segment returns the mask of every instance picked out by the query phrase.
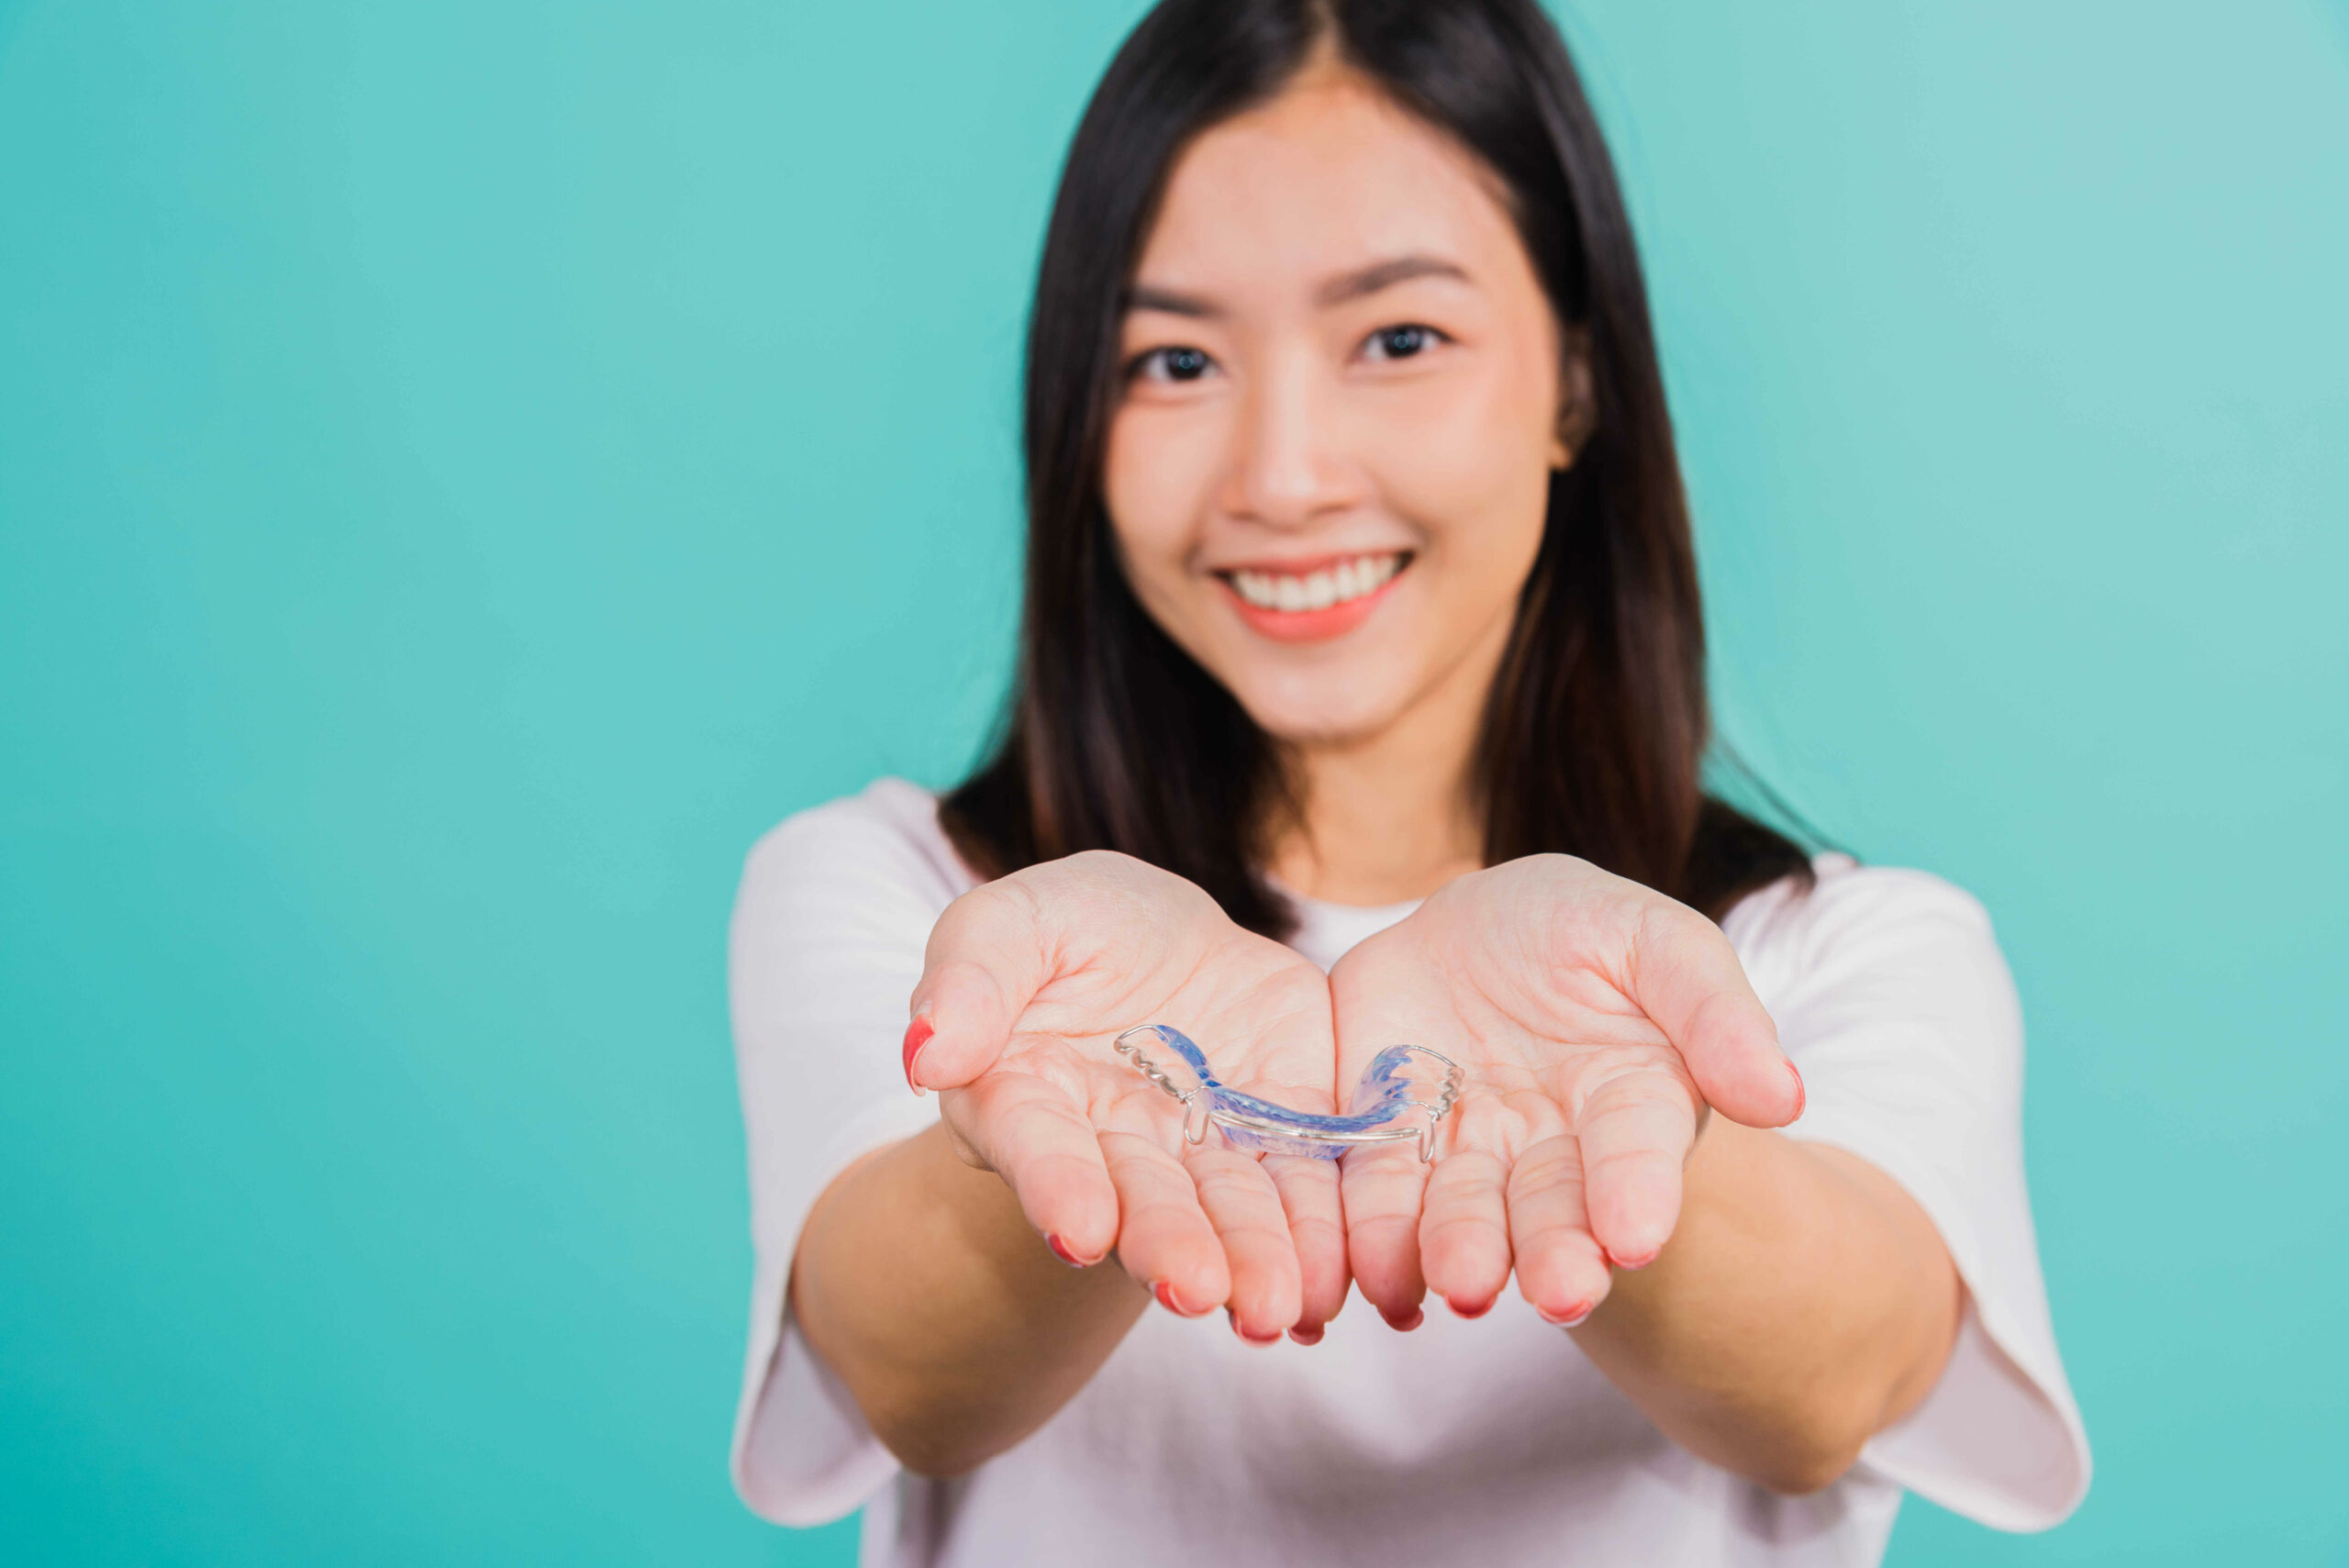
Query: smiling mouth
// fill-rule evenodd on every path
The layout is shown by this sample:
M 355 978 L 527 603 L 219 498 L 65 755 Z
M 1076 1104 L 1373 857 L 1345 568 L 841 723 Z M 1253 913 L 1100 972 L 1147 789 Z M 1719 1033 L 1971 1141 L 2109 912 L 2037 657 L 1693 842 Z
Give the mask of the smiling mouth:
M 1308 573 L 1283 573 L 1252 568 L 1235 569 L 1216 573 L 1230 584 L 1236 595 L 1251 608 L 1280 614 L 1301 614 L 1325 610 L 1367 597 L 1381 589 L 1410 562 L 1410 551 L 1386 551 L 1345 557 Z

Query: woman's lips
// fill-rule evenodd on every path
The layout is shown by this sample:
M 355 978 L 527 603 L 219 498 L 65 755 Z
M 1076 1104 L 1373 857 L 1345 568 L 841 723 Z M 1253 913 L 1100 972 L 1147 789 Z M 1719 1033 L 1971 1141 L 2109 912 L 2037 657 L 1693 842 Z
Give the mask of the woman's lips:
M 1366 594 L 1317 609 L 1286 610 L 1252 604 L 1240 595 L 1227 573 L 1216 573 L 1216 580 L 1238 614 L 1252 629 L 1273 640 L 1286 642 L 1310 642 L 1337 638 L 1363 624 L 1391 592 L 1412 563 L 1407 553 L 1392 574 L 1377 587 Z

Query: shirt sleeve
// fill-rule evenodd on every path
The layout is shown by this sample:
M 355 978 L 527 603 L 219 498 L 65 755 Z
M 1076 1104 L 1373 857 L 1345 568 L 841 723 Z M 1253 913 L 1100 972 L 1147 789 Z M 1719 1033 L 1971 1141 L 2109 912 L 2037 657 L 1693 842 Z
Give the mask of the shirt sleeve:
M 1936 1225 L 1967 1293 L 1958 1339 L 1943 1373 L 1920 1407 L 1865 1446 L 1861 1464 L 1948 1509 L 2002 1530 L 2046 1529 L 2071 1514 L 2088 1487 L 2091 1456 L 2055 1343 L 2025 1183 L 2021 1137 L 2022 1029 L 2018 997 L 1986 912 L 1965 893 L 1922 873 L 1855 866 L 1845 857 L 1821 857 L 1820 884 L 1807 895 L 1776 889 L 1731 915 L 1730 927 L 1808 1088 L 1808 1107 L 1788 1136 L 1837 1146 L 1871 1162 L 1906 1189 Z
M 936 1120 L 936 1101 L 908 1092 L 897 1054 L 930 929 L 957 891 L 927 848 L 867 794 L 795 816 L 758 842 L 746 864 L 729 929 L 729 995 L 748 1148 L 754 1264 L 749 1344 L 730 1456 L 737 1492 L 753 1511 L 778 1523 L 804 1527 L 844 1517 L 888 1482 L 898 1469 L 842 1386 L 813 1354 L 786 1312 L 786 1286 L 797 1236 L 811 1207 L 829 1183 L 861 1154 L 918 1132 Z

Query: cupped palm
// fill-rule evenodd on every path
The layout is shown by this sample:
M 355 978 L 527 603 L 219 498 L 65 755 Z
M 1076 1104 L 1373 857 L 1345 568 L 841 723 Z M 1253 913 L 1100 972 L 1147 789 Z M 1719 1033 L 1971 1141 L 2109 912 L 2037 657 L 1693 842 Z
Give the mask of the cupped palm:
M 1323 1161 L 1240 1153 L 1216 1135 L 1195 1146 L 1183 1138 L 1183 1108 L 1111 1049 L 1114 1036 L 1138 1024 L 1170 1023 L 1200 1043 L 1226 1084 L 1299 1109 L 1330 1110 L 1335 1048 L 1327 977 L 1293 950 L 1235 926 L 1210 896 L 1189 882 L 1130 857 L 1098 851 L 1041 864 L 978 887 L 952 905 L 932 931 L 913 1011 L 934 1030 L 908 1068 L 909 1076 L 943 1093 L 943 1119 L 964 1158 L 1004 1177 L 1030 1221 L 1065 1258 L 1088 1263 L 1110 1253 L 1175 1310 L 1195 1314 L 1225 1304 L 1243 1334 L 1263 1340 L 1294 1326 L 1308 1335 L 1338 1311 L 1348 1287 L 1336 1169 Z
M 1683 1167 L 1709 1107 L 1751 1126 L 1780 1126 L 1800 1112 L 1802 1087 L 1724 934 L 1703 916 L 1645 887 L 1562 854 L 1508 862 L 1450 883 L 1404 920 L 1352 949 L 1330 974 L 1340 1048 L 1336 1079 L 1345 1083 L 1381 1046 L 1403 1040 L 1444 1051 L 1465 1070 L 1465 1089 L 1440 1133 L 1432 1167 L 1401 1148 L 1349 1154 L 1343 1179 L 1351 1266 L 1365 1295 L 1391 1321 L 1410 1321 L 1431 1287 L 1468 1316 L 1486 1310 L 1515 1270 L 1522 1295 L 1552 1320 L 1579 1321 L 1608 1292 L 1610 1262 L 1638 1268 L 1653 1259 L 1671 1234 L 1680 1207 Z

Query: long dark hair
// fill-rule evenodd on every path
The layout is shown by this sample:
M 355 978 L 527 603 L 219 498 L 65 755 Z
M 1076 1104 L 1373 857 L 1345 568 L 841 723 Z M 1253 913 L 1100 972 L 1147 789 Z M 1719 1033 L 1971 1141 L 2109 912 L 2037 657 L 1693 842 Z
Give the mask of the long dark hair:
M 1788 839 L 1704 795 L 1698 775 L 1709 736 L 1701 612 L 1687 506 L 1635 245 L 1602 138 L 1561 37 L 1531 0 L 1163 0 L 1127 39 L 1093 96 L 1072 144 L 1046 238 L 1029 338 L 1024 424 L 1030 528 L 1019 667 L 1003 735 L 990 761 L 946 799 L 941 817 L 965 859 L 990 875 L 1094 847 L 1122 850 L 1205 887 L 1239 924 L 1279 937 L 1294 929 L 1294 911 L 1264 880 L 1262 830 L 1284 787 L 1275 747 L 1227 691 L 1159 628 L 1135 598 L 1119 565 L 1102 495 L 1103 448 L 1115 401 L 1122 301 L 1173 160 L 1197 133 L 1276 95 L 1325 39 L 1345 63 L 1482 158 L 1508 189 L 1518 230 L 1556 316 L 1589 355 L 1594 417 L 1571 467 L 1553 476 L 1544 533 L 1486 708 L 1475 782 L 1485 807 L 1486 864 L 1538 851 L 1568 851 L 1719 916 L 1742 893 L 1788 874 L 1809 876 L 1809 860 Z

